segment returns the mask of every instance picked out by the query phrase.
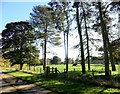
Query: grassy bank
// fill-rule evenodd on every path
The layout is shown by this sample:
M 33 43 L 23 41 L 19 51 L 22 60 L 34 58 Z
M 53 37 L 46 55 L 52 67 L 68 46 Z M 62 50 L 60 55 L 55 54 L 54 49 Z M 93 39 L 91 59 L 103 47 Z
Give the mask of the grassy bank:
M 65 75 L 63 76 L 51 76 L 47 77 L 42 74 L 33 74 L 25 73 L 20 71 L 16 71 L 4 70 L 4 72 L 8 73 L 16 77 L 20 78 L 24 80 L 28 80 L 29 81 L 37 84 L 40 85 L 44 86 L 52 90 L 54 90 L 60 92 L 64 92 L 66 94 L 103 94 L 107 93 L 107 94 L 111 93 L 115 94 L 113 93 L 118 93 L 118 94 L 120 93 L 120 89 L 114 88 L 103 87 L 88 83 L 87 82 L 85 83 L 81 81 L 77 80 L 78 81 L 71 80 L 65 77 Z

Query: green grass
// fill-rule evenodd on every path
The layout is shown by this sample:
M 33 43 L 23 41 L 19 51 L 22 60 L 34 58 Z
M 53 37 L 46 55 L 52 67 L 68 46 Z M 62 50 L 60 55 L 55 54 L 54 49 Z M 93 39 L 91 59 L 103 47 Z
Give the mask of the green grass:
M 91 64 L 91 70 L 94 70 L 95 75 L 104 75 L 104 69 L 105 71 L 104 66 L 103 64 Z M 26 70 L 28 69 L 25 67 L 23 67 L 23 70 L 28 72 L 37 73 L 43 73 L 43 66 L 42 65 L 40 66 L 36 66 L 35 68 L 35 72 L 34 70 L 34 66 L 32 66 L 30 70 Z M 82 70 L 80 69 L 82 69 L 80 64 L 79 64 L 76 66 L 72 66 L 72 64 L 69 64 L 68 68 L 69 66 L 69 71 L 68 69 L 69 72 L 73 71 L 71 72 L 75 71 L 80 73 L 80 75 Z M 46 65 L 51 67 L 49 68 L 55 67 L 53 68 L 57 67 L 58 70 L 62 73 L 63 73 L 66 66 L 67 65 L 62 64 L 60 65 Z M 120 65 L 116 65 L 116 71 L 112 71 L 112 75 L 120 74 Z M 87 71 L 87 74 L 91 74 L 92 76 L 92 72 L 91 71 Z M 86 63 L 86 70 L 88 70 L 88 67 Z M 110 71 L 111 69 L 111 64 L 110 66 Z
M 48 77 L 44 76 L 45 75 L 37 74 L 32 74 L 26 73 L 19 71 L 14 71 L 4 70 L 4 72 L 8 73 L 24 80 L 28 80 L 39 85 L 42 85 L 53 90 L 60 92 L 65 92 L 65 94 L 67 93 L 70 94 L 100 94 L 109 93 L 107 94 L 112 93 L 120 93 L 120 89 L 110 88 L 102 87 L 87 83 L 84 83 L 80 81 L 73 81 L 61 76 L 60 77 L 56 76 L 50 77 L 52 76 Z
M 120 89 L 110 88 L 103 87 L 94 85 L 89 83 L 84 83 L 81 81 L 75 81 L 68 79 L 63 76 L 58 76 L 60 77 L 55 76 L 47 78 L 41 74 L 44 72 L 42 70 L 43 66 L 36 66 L 35 68 L 35 72 L 34 70 L 34 66 L 31 67 L 31 70 L 27 70 L 27 69 L 24 65 L 23 70 L 31 73 L 31 72 L 34 74 L 25 73 L 20 71 L 16 71 L 4 70 L 3 71 L 15 76 L 19 78 L 22 78 L 24 80 L 28 80 L 34 83 L 45 86 L 46 87 L 59 92 L 63 92 L 71 94 L 95 94 L 100 93 L 98 94 L 104 93 L 102 94 L 107 93 L 114 93 L 119 92 L 120 94 Z M 104 83 L 102 83 L 100 84 L 108 83 L 108 84 L 112 82 L 108 81 L 104 82 L 105 81 L 103 80 L 101 80 L 102 75 L 104 75 L 104 65 L 100 64 L 91 64 L 91 70 L 94 70 L 95 77 L 99 78 L 96 80 L 101 81 Z M 72 66 L 72 64 L 69 64 L 69 77 L 76 78 L 74 77 L 81 76 L 85 76 L 83 75 L 82 74 L 81 69 L 82 69 L 80 64 L 79 64 L 76 66 Z M 112 78 L 116 79 L 114 80 L 120 82 L 120 76 L 119 78 L 120 72 L 120 65 L 116 65 L 116 71 L 112 71 Z M 65 66 L 66 65 L 63 64 L 59 65 L 47 65 L 51 67 L 49 68 L 55 67 L 53 68 L 57 67 L 58 70 L 62 73 L 64 72 Z M 87 71 L 87 72 L 86 76 L 91 77 L 92 73 L 92 71 Z M 86 70 L 88 70 L 87 67 L 87 63 L 86 66 Z M 111 67 L 110 65 L 110 69 L 111 71 Z

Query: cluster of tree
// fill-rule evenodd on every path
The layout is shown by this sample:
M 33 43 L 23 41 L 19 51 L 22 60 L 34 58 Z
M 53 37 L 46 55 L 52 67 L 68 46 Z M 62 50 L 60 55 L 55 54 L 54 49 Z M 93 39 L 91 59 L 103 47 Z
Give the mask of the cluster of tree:
M 115 29 L 116 25 L 117 24 L 111 25 L 114 18 L 111 18 L 111 14 L 118 11 L 120 4 L 120 2 L 70 2 L 66 0 L 63 2 L 59 1 L 61 0 L 56 0 L 56 2 L 52 2 L 52 1 L 47 4 L 50 6 L 45 6 L 41 5 L 35 6 L 32 13 L 30 13 L 31 17 L 29 22 L 32 26 L 32 27 L 26 23 L 25 22 L 19 23 L 14 23 L 8 24 L 6 25 L 6 29 L 2 31 L 3 43 L 3 52 L 4 52 L 3 56 L 8 59 L 14 64 L 17 63 L 21 64 L 21 66 L 26 62 L 28 62 L 28 57 L 30 57 L 29 59 L 29 63 L 33 61 L 33 59 L 35 60 L 34 56 L 38 55 L 34 45 L 31 44 L 34 42 L 34 36 L 38 39 L 43 43 L 43 51 L 44 55 L 43 64 L 43 68 L 45 71 L 46 63 L 47 43 L 52 44 L 53 46 L 57 45 L 57 46 L 61 44 L 60 39 L 60 33 L 63 32 L 64 40 L 65 57 L 66 71 L 67 74 L 68 70 L 68 65 L 69 61 L 68 50 L 68 44 L 69 34 L 71 30 L 72 25 L 75 24 L 74 30 L 76 30 L 77 28 L 79 39 L 79 43 L 74 48 L 78 48 L 80 52 L 80 56 L 78 61 L 80 61 L 82 66 L 82 73 L 84 74 L 86 73 L 85 62 L 86 61 L 87 61 L 88 65 L 88 70 L 90 70 L 90 43 L 91 41 L 89 37 L 91 32 L 95 31 L 96 32 L 100 34 L 98 35 L 102 35 L 103 47 L 104 55 L 105 71 L 105 75 L 109 77 L 109 62 L 111 62 L 113 72 L 114 71 L 116 71 L 114 61 L 113 55 L 114 57 L 113 50 L 114 52 L 113 47 L 111 43 L 111 40 L 113 36 L 114 31 L 112 32 L 111 33 L 113 26 Z M 60 61 L 58 57 L 56 56 L 51 59 L 52 63 L 58 62 Z M 39 29 L 37 30 L 41 33 L 37 34 L 28 31 L 35 31 L 34 28 Z M 87 55 L 86 57 L 87 60 L 85 60 L 85 55 Z M 39 36 L 36 35 L 41 35 Z M 85 53 L 86 50 L 86 54 Z
M 61 62 L 61 58 L 57 57 L 59 56 L 54 56 L 51 60 L 51 64 L 60 64 Z
M 51 64 L 66 64 L 66 58 L 63 62 L 60 60 L 62 59 L 57 56 L 53 56 L 53 58 L 51 60 Z M 80 63 L 77 58 L 75 61 L 73 58 L 68 58 L 68 64 Z
M 53 64 L 66 64 L 66 60 L 62 61 L 61 62 L 61 58 L 57 56 L 52 56 L 54 57 L 50 59 L 48 58 L 47 57 L 47 62 L 46 62 L 48 65 Z M 78 58 L 74 60 L 73 58 L 68 58 L 68 64 L 75 64 L 73 63 L 78 64 L 80 64 L 80 60 Z M 43 63 L 43 59 L 40 59 L 40 62 L 42 62 L 38 65 L 42 65 Z
M 8 23 L 6 26 L 6 30 L 5 28 L 2 32 L 2 55 L 4 59 L 8 59 L 11 63 L 11 67 L 12 66 L 16 64 L 20 64 L 20 71 L 22 68 L 24 63 L 28 64 L 39 63 L 39 53 L 38 53 L 39 51 L 37 50 L 35 45 L 34 44 L 35 40 L 35 36 L 36 32 L 28 22 L 22 21 L 20 22 L 16 22 Z
M 113 49 L 110 42 L 110 31 L 112 26 L 110 26 L 112 20 L 109 15 L 113 12 L 112 10 L 116 9 L 116 12 L 119 7 L 120 3 L 120 2 L 112 2 L 108 3 L 98 2 L 94 2 L 90 3 L 86 2 L 74 2 L 73 4 L 73 8 L 71 6 L 71 2 L 51 2 L 48 4 L 52 7 L 53 11 L 59 12 L 59 14 L 62 8 L 64 12 L 64 13 L 60 15 L 58 15 L 58 18 L 61 19 L 61 15 L 63 19 L 59 21 L 62 21 L 57 23 L 60 23 L 58 24 L 57 25 L 59 29 L 61 26 L 61 24 L 64 24 L 66 20 L 67 26 L 67 30 L 64 30 L 64 28 L 60 29 L 66 32 L 67 40 L 67 47 L 68 45 L 68 34 L 70 27 L 70 19 L 68 19 L 69 14 L 72 9 L 75 8 L 77 10 L 75 10 L 76 12 L 74 16 L 75 16 L 77 24 L 79 39 L 80 37 L 80 42 L 78 46 L 79 48 L 80 46 L 80 50 L 82 70 L 83 74 L 87 73 L 86 72 L 85 65 L 85 58 L 84 45 L 86 44 L 87 53 L 88 69 L 89 71 L 90 69 L 90 61 L 89 44 L 89 35 L 88 31 L 90 31 L 90 29 L 94 29 L 96 31 L 102 31 L 100 32 L 99 32 L 102 36 L 104 52 L 104 56 L 105 70 L 105 75 L 108 76 L 109 76 L 109 59 L 110 61 L 112 66 L 112 70 L 114 71 L 116 70 L 115 67 L 113 55 L 112 50 Z M 68 47 L 65 48 L 66 62 L 66 72 L 68 72 Z M 86 43 L 83 38 L 83 34 L 85 34 L 86 38 Z M 92 25 L 89 24 L 91 23 Z M 90 27 L 92 26 L 93 28 Z M 69 8 L 71 9 L 68 9 Z M 95 18 L 92 18 L 93 17 Z M 93 19 L 90 19 L 91 18 Z

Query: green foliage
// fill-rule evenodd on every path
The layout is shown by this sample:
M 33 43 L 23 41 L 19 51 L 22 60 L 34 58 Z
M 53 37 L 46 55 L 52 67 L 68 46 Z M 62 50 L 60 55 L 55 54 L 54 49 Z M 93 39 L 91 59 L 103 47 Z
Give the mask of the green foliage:
M 60 37 L 60 33 L 58 32 L 56 32 L 55 27 L 56 19 L 54 11 L 51 11 L 53 10 L 49 7 L 47 6 L 37 5 L 39 6 L 35 6 L 33 9 L 33 13 L 30 13 L 31 17 L 31 20 L 30 18 L 32 26 L 38 29 L 39 31 L 40 33 L 41 31 L 41 36 L 44 36 L 41 38 L 45 39 L 46 37 L 46 41 L 51 44 L 55 46 L 56 44 L 57 46 L 61 44 L 60 39 L 61 39 Z
M 12 66 L 16 64 L 20 64 L 21 65 L 20 69 L 22 69 L 23 64 L 26 63 L 30 63 L 32 62 L 33 64 L 34 59 L 39 56 L 38 55 L 35 45 L 34 47 L 33 45 L 35 38 L 35 33 L 36 33 L 32 27 L 28 22 L 20 21 L 22 22 L 15 22 L 6 24 L 6 30 L 5 28 L 2 32 L 2 49 L 3 55 L 2 55 L 5 59 L 9 59 L 12 64 L 11 64 Z
M 43 45 L 44 49 L 44 60 L 43 65 L 45 71 L 46 63 L 46 57 L 47 47 L 47 43 L 49 43 L 55 46 L 56 44 L 57 46 L 61 44 L 60 39 L 60 35 L 59 37 L 60 33 L 58 32 L 56 32 L 55 28 L 55 24 L 56 18 L 54 14 L 55 14 L 54 12 L 50 7 L 46 6 L 38 5 L 39 6 L 35 6 L 33 9 L 33 13 L 30 13 L 31 17 L 31 20 L 30 18 L 32 26 L 38 29 L 41 33 L 43 37 L 41 38 L 44 38 L 40 40 L 43 41 L 44 47 Z
M 43 59 L 40 59 L 41 65 L 43 65 Z
M 53 56 L 53 59 L 51 61 L 52 64 L 57 64 L 61 63 L 61 58 L 60 58 L 57 56 Z
M 73 64 L 74 62 L 73 58 L 68 58 L 68 60 L 69 64 Z
M 26 59 L 24 59 L 26 63 L 32 65 L 36 64 L 40 64 L 39 57 L 39 50 L 36 50 L 36 47 L 31 44 L 29 44 L 28 48 L 25 50 L 29 50 L 28 51 L 25 56 L 24 58 Z
M 4 67 L 9 68 L 11 64 L 11 63 L 8 59 L 0 58 L 3 60 L 0 62 L 2 67 Z

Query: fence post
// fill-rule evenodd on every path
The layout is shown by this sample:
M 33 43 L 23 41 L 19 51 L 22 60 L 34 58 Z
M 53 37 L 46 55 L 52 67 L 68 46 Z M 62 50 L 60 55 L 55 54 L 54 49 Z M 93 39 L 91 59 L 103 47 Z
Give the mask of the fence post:
M 48 76 L 50 72 L 50 67 L 48 65 L 45 70 L 46 77 L 47 76 Z
M 92 75 L 94 78 L 94 70 L 92 70 Z
M 36 68 L 36 72 L 38 73 L 38 68 Z
M 55 74 L 57 74 L 57 68 L 55 68 Z
M 109 72 L 109 73 L 111 77 L 111 69 Z
M 40 69 L 40 74 L 41 72 L 41 67 Z
M 52 66 L 52 73 L 54 73 L 54 68 Z
M 75 69 L 74 67 L 74 71 L 75 73 Z
M 35 71 L 35 64 L 34 66 L 34 73 Z

